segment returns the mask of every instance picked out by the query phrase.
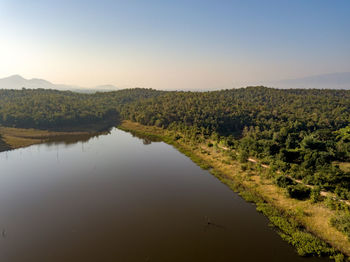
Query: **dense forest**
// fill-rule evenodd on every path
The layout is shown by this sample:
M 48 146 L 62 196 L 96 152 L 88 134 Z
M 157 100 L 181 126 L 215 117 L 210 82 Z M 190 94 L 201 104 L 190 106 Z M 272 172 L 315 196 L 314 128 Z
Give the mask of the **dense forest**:
M 210 140 L 222 143 L 236 152 L 243 163 L 249 157 L 254 157 L 271 166 L 273 170 L 277 170 L 297 179 L 302 179 L 305 183 L 319 186 L 324 189 L 337 193 L 341 198 L 350 199 L 350 173 L 340 169 L 336 162 L 350 162 L 350 91 L 342 90 L 306 90 L 296 89 L 282 90 L 263 87 L 249 87 L 245 88 L 207 92 L 170 92 L 147 89 L 129 89 L 112 92 L 85 94 L 40 89 L 0 90 L 0 125 L 15 127 L 28 127 L 53 129 L 95 123 L 99 121 L 109 121 L 110 126 L 115 125 L 118 119 L 128 119 L 146 125 L 153 125 L 182 133 L 194 140 Z
M 62 91 L 42 89 L 24 89 L 20 90 L 0 90 L 0 124 L 5 126 L 26 128 L 55 129 L 63 127 L 71 127 L 89 124 L 93 124 L 100 121 L 108 121 L 110 126 L 114 125 L 119 116 L 117 107 L 124 104 L 158 95 L 161 92 L 149 89 L 137 89 L 123 90 L 116 92 L 89 94 L 85 94 L 66 91 Z

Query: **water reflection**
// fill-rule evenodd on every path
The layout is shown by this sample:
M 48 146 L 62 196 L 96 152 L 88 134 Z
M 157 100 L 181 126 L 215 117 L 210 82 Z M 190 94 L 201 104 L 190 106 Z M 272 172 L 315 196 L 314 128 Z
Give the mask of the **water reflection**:
M 111 133 L 111 129 L 107 131 L 102 132 L 85 134 L 73 135 L 64 135 L 56 137 L 52 137 L 48 139 L 50 140 L 45 143 L 48 145 L 67 145 L 67 146 L 75 144 L 79 142 L 86 143 L 90 141 L 90 140 L 94 138 L 98 138 L 99 136 L 108 135 Z
M 142 139 L 143 141 L 144 146 L 145 145 L 149 145 L 153 142 L 149 139 L 146 138 Z

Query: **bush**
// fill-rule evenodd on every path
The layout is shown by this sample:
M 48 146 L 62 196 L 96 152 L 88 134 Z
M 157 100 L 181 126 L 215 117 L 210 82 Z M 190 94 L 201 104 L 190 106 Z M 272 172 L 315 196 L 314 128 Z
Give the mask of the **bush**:
M 248 167 L 246 164 L 242 164 L 241 166 L 241 170 L 244 171 L 245 171 L 249 168 Z
M 296 185 L 293 185 L 287 186 L 287 193 L 289 197 L 297 199 L 302 200 L 309 198 L 310 196 L 311 191 L 310 188 L 300 184 Z
M 350 211 L 350 207 L 347 204 L 340 201 L 336 199 L 333 199 L 333 197 L 329 196 L 325 199 L 325 205 L 332 210 L 343 211 Z
M 339 253 L 335 255 L 330 257 L 332 260 L 333 258 L 335 262 L 343 262 L 345 258 L 343 254 Z
M 286 176 L 282 175 L 281 175 L 276 178 L 275 182 L 279 187 L 286 188 L 288 186 L 297 184 L 293 181 L 294 180 Z
M 182 136 L 178 134 L 177 134 L 174 139 L 177 141 L 178 140 L 182 138 Z
M 338 213 L 336 216 L 332 217 L 330 221 L 332 226 L 333 226 L 337 229 L 345 234 L 349 239 L 350 241 L 350 213 L 346 212 L 347 213 Z
M 334 192 L 340 199 L 342 199 L 346 200 L 350 199 L 350 192 L 348 190 L 341 187 L 337 186 Z
M 246 163 L 249 157 L 249 153 L 246 151 L 241 151 L 238 158 L 241 163 Z
M 298 254 L 301 256 L 318 255 L 316 256 L 328 255 L 334 253 L 334 250 L 327 245 L 326 243 L 314 236 L 309 233 L 301 231 L 297 231 L 292 233 L 292 234 L 288 236 L 283 234 L 282 237 L 284 239 L 291 244 L 296 247 Z
M 323 241 L 309 233 L 304 231 L 297 221 L 292 218 L 287 217 L 274 207 L 267 203 L 257 203 L 257 210 L 267 216 L 273 225 L 280 230 L 279 235 L 280 233 L 281 237 L 296 248 L 299 255 L 304 256 L 309 256 L 314 255 L 321 256 L 325 255 L 332 256 L 336 255 L 336 251 Z
M 261 203 L 264 201 L 255 193 L 250 191 L 244 190 L 239 193 L 239 194 L 242 198 L 248 202 L 257 203 Z
M 334 200 L 331 196 L 327 196 L 324 202 L 326 206 L 327 207 L 332 210 L 336 210 L 337 208 L 337 201 Z
M 317 186 L 315 187 L 311 190 L 311 192 L 310 196 L 311 202 L 316 203 L 320 201 L 321 201 L 322 197 L 321 199 L 321 188 Z

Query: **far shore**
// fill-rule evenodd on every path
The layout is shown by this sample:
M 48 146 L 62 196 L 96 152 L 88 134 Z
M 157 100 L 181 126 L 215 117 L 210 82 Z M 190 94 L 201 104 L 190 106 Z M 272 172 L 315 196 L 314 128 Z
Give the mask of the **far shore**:
M 0 126 L 0 152 L 26 147 L 31 145 L 44 143 L 49 142 L 53 142 L 71 140 L 85 140 L 92 137 L 103 133 L 107 131 L 102 131 L 95 127 L 87 127 L 78 131 L 77 129 L 71 128 L 66 128 L 58 131 L 54 130 L 44 130 L 29 128 L 17 128 Z

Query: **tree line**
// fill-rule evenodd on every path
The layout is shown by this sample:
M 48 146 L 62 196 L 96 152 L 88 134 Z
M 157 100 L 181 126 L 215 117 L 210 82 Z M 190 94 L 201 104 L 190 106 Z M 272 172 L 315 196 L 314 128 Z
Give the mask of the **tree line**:
M 0 90 L 0 125 L 15 127 L 26 128 L 54 129 L 65 127 L 76 127 L 78 126 L 97 123 L 101 121 L 110 121 L 110 125 L 114 125 L 116 120 L 119 118 L 118 106 L 136 100 L 144 99 L 157 94 L 158 91 L 147 89 L 128 89 L 115 92 L 88 94 L 84 94 L 67 91 L 62 91 L 42 89 L 23 89 L 21 90 Z

